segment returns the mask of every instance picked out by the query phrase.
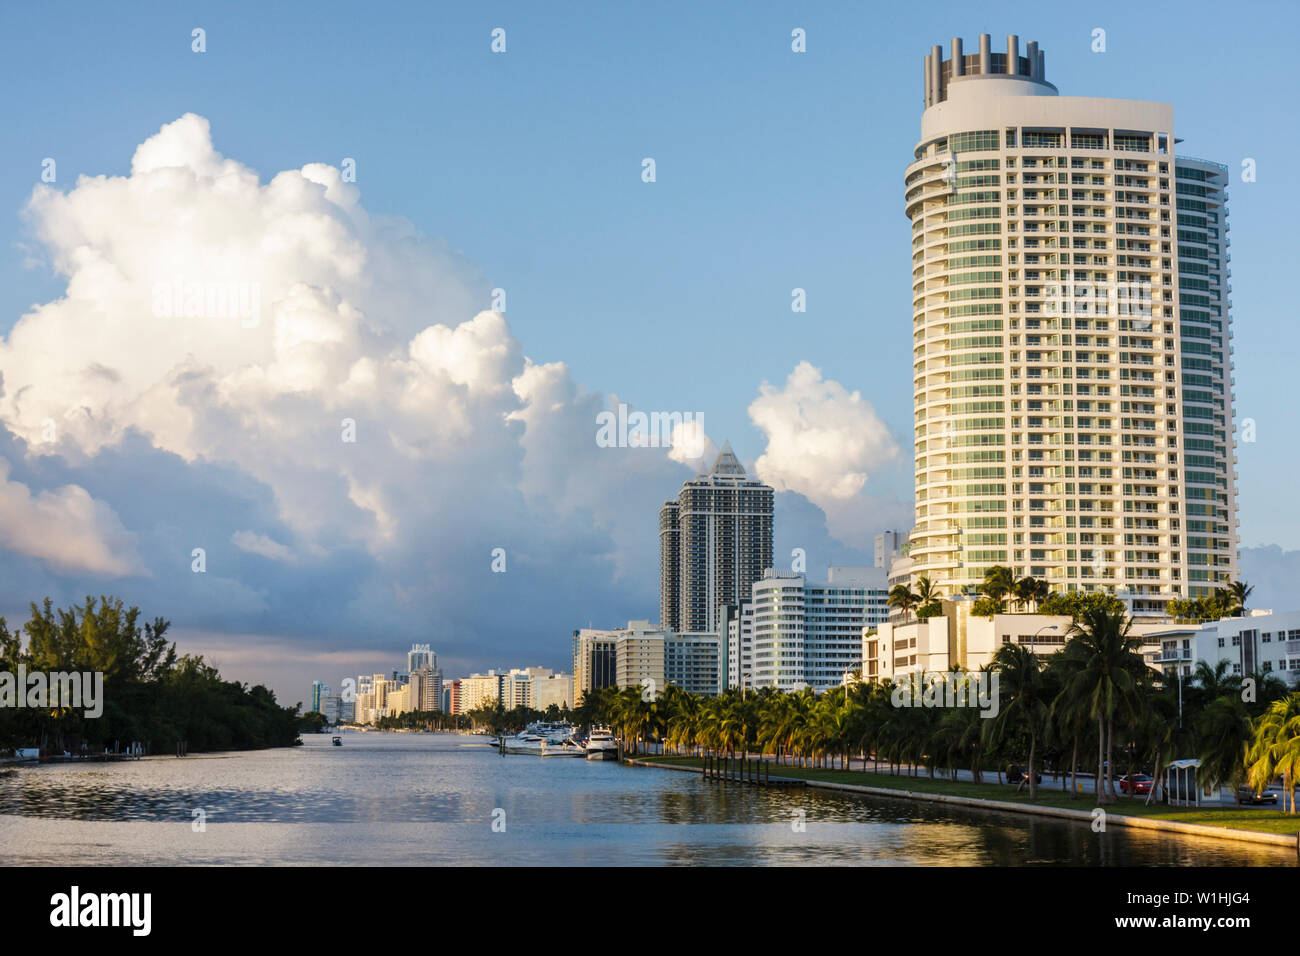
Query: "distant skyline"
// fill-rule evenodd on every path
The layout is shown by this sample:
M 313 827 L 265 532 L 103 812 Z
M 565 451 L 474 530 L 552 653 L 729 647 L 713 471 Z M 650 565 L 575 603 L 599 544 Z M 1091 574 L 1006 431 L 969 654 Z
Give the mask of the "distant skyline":
M 1091 4 L 1086 10 L 940 3 L 920 18 L 911 9 L 762 3 L 585 9 L 569 18 L 522 2 L 453 9 L 321 3 L 306 17 L 257 4 L 80 6 L 55 24 L 39 7 L 0 10 L 0 47 L 10 98 L 0 179 L 0 581 L 0 614 L 20 626 L 29 600 L 111 594 L 171 620 L 182 649 L 204 652 L 228 677 L 267 683 L 291 704 L 317 680 L 391 669 L 413 643 L 430 643 L 448 677 L 504 665 L 563 668 L 571 629 L 658 617 L 658 509 L 699 466 L 655 448 L 598 448 L 595 414 L 616 405 L 702 415 L 711 448 L 728 439 L 747 470 L 776 487 L 775 561 L 803 547 L 814 575 L 830 564 L 870 565 L 875 532 L 911 529 L 911 342 L 898 332 L 911 310 L 902 174 L 919 134 L 921 56 L 935 43 L 1014 32 L 1043 46 L 1059 93 L 1171 102 L 1182 153 L 1228 164 L 1237 415 L 1254 420 L 1257 440 L 1238 444 L 1243 571 L 1260 606 L 1299 607 L 1300 512 L 1290 486 L 1300 458 L 1285 392 L 1300 339 L 1289 305 L 1293 159 L 1300 135 L 1288 122 L 1294 6 Z M 261 315 L 163 320 L 155 292 L 174 278 L 255 283 L 265 302 Z M 807 53 L 791 52 L 792 29 L 806 30 Z M 506 53 L 492 53 L 492 29 L 505 29 Z M 805 290 L 807 311 L 791 312 L 792 290 Z M 203 28 L 207 51 L 192 52 L 192 29 Z M 1255 160 L 1257 181 L 1240 180 L 1245 158 Z M 642 182 L 644 158 L 655 160 L 655 182 Z

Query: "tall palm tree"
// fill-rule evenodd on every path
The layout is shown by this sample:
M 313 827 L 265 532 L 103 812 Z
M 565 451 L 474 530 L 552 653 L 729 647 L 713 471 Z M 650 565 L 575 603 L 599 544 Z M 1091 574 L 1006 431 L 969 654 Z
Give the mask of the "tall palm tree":
M 889 606 L 897 609 L 903 612 L 905 618 L 909 616 L 912 609 L 916 607 L 919 599 L 917 594 L 904 584 L 898 584 L 891 589 L 887 602 Z
M 1201 738 L 1200 763 L 1197 774 L 1199 783 L 1215 787 L 1229 786 L 1233 791 L 1235 802 L 1240 802 L 1239 786 L 1246 776 L 1246 756 L 1252 736 L 1251 720 L 1239 695 L 1228 695 L 1214 700 L 1199 718 L 1197 728 Z
M 1227 591 L 1233 605 L 1237 612 L 1244 615 L 1246 609 L 1246 602 L 1254 588 L 1242 580 L 1232 581 Z
M 1074 683 L 1074 679 L 1083 669 L 1083 659 L 1080 654 L 1054 654 L 1049 658 L 1048 669 L 1056 672 L 1056 682 L 1061 689 L 1052 702 L 1049 712 L 1050 723 L 1059 744 L 1070 746 L 1069 791 L 1071 800 L 1078 796 L 1077 774 L 1081 744 L 1088 735 L 1091 718 L 1089 698 L 1080 690 L 1087 685 Z
M 1048 710 L 1043 694 L 1044 684 L 1043 675 L 1036 655 L 1027 648 L 1017 643 L 1009 643 L 1001 646 L 993 658 L 993 664 L 998 674 L 1003 700 L 996 722 L 999 735 L 1005 737 L 1007 725 L 1022 726 L 1029 735 L 1028 774 L 1029 794 L 1031 801 L 1036 797 L 1035 767 L 1038 742 Z
M 1118 714 L 1132 713 L 1138 685 L 1136 675 L 1144 673 L 1146 666 L 1140 654 L 1141 642 L 1130 635 L 1131 621 L 1124 608 L 1098 603 L 1084 605 L 1069 631 L 1071 636 L 1062 652 L 1077 659 L 1077 668 L 1063 691 L 1080 701 L 1085 701 L 1089 717 L 1097 722 L 1098 748 L 1097 797 L 1100 806 L 1114 797 L 1112 767 L 1114 717 Z M 1105 784 L 1108 780 L 1111 792 L 1108 797 Z
M 1300 693 L 1295 693 L 1282 700 L 1275 701 L 1253 725 L 1253 738 L 1246 756 L 1249 783 L 1258 794 L 1278 775 L 1282 775 L 1284 795 L 1283 801 L 1285 810 L 1288 794 L 1290 799 L 1289 814 L 1296 814 L 1296 783 L 1300 775 Z

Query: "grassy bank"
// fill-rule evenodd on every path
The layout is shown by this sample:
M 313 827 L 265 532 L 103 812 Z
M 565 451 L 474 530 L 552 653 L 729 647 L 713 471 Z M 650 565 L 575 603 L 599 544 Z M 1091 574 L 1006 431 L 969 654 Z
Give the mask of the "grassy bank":
M 770 768 L 771 776 L 960 797 L 1000 801 L 1006 803 L 1088 811 L 1096 805 L 1093 793 L 1083 793 L 1074 798 L 1059 789 L 1050 789 L 1050 778 L 1045 777 L 1034 800 L 1030 802 L 1027 789 L 1020 791 L 1009 785 L 955 781 L 938 776 L 932 779 L 924 773 L 915 777 L 872 772 L 817 769 L 810 769 L 772 764 Z M 1300 815 L 1290 815 L 1274 808 L 1194 808 L 1169 807 L 1159 803 L 1144 805 L 1144 797 L 1121 797 L 1116 803 L 1105 805 L 1108 813 L 1182 823 L 1223 827 L 1255 832 L 1291 835 L 1300 833 Z M 699 768 L 703 763 L 697 757 L 649 756 L 642 759 L 666 765 Z

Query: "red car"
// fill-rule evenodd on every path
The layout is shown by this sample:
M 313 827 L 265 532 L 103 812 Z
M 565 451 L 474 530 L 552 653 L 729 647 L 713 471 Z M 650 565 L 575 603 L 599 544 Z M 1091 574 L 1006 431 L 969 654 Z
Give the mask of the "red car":
M 1136 774 L 1131 777 L 1126 775 L 1118 781 L 1120 789 L 1123 793 L 1133 795 L 1144 795 L 1150 792 L 1154 782 L 1151 776 L 1143 774 Z

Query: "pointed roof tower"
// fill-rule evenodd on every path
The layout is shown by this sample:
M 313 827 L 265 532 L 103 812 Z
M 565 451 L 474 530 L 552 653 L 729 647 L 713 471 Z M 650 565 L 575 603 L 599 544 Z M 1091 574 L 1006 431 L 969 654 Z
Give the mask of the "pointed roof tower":
M 732 450 L 729 441 L 725 441 L 710 471 L 710 475 L 729 475 L 742 477 L 746 476 L 746 472 Z

